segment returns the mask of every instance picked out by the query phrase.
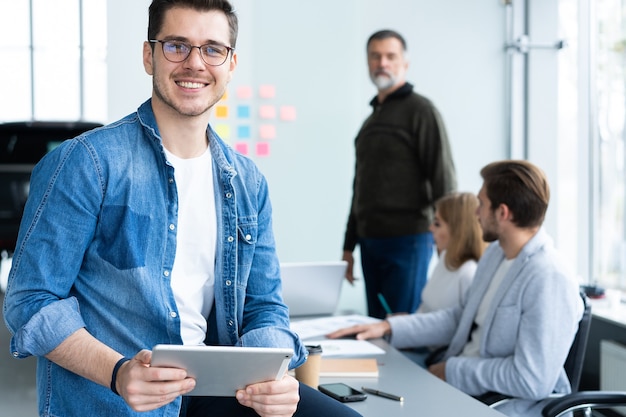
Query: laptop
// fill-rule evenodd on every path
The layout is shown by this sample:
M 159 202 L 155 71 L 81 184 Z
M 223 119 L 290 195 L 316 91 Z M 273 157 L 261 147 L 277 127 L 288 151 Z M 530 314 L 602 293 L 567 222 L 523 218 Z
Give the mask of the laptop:
M 347 265 L 347 261 L 333 261 L 325 262 L 280 263 L 284 303 L 289 307 L 290 317 L 333 315 L 338 307 L 342 286 Z

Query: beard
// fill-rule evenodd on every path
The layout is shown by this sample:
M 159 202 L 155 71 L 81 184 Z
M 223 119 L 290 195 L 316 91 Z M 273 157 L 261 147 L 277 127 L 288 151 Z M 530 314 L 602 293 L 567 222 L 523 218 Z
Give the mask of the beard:
M 484 242 L 490 243 L 495 241 L 499 238 L 498 234 L 492 231 L 487 230 L 483 230 L 482 237 Z
M 173 90 L 175 87 L 170 87 L 171 80 L 160 76 L 160 72 L 156 71 L 156 65 L 154 65 L 155 70 L 152 77 L 153 93 L 162 104 L 182 116 L 191 117 L 199 116 L 210 111 L 214 104 L 217 103 L 224 93 L 226 86 L 224 85 L 221 93 L 215 91 L 209 96 L 204 101 L 200 100 L 187 101 L 176 97 Z M 215 80 L 213 80 L 213 89 L 215 90 Z
M 372 81 L 378 90 L 385 90 L 395 85 L 396 81 L 395 77 L 391 73 L 380 71 L 370 75 Z

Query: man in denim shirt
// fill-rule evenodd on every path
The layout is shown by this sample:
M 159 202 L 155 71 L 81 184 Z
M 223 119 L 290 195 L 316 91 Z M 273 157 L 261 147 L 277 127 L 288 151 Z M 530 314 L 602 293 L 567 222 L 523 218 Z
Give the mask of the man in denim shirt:
M 4 317 L 12 333 L 11 352 L 15 358 L 38 356 L 37 380 L 40 416 L 132 416 L 142 412 L 146 416 L 359 416 L 356 412 L 285 375 L 281 380 L 250 385 L 232 397 L 182 397 L 196 385 L 183 369 L 150 367 L 151 348 L 158 343 L 290 347 L 295 351 L 290 368 L 303 364 L 306 353 L 298 337 L 289 330 L 288 311 L 282 300 L 279 267 L 271 224 L 271 209 L 266 180 L 250 160 L 231 151 L 208 125 L 211 107 L 221 98 L 236 66 L 237 18 L 227 0 L 154 0 L 150 6 L 148 37 L 142 52 L 146 72 L 153 77 L 153 96 L 125 119 L 67 141 L 43 158 L 32 173 L 30 196 L 25 208 L 4 305 Z

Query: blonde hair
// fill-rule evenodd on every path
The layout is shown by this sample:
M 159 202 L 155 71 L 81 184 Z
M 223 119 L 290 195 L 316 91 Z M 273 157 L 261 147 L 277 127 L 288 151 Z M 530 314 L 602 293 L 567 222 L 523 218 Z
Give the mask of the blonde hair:
M 476 213 L 478 205 L 478 199 L 474 194 L 466 192 L 456 192 L 445 195 L 435 202 L 435 207 L 439 216 L 449 227 L 450 237 L 444 261 L 446 266 L 452 270 L 456 270 L 464 263 L 469 260 L 473 260 L 478 261 L 487 245 L 483 240 L 481 228 Z

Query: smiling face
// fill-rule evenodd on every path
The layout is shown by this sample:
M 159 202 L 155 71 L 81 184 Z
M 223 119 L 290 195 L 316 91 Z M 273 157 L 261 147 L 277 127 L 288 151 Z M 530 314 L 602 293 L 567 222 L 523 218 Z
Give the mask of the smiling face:
M 203 61 L 198 48 L 193 48 L 189 56 L 185 61 L 178 63 L 170 62 L 164 57 L 161 43 L 152 44 L 144 42 L 143 61 L 146 72 L 153 77 L 152 105 L 156 114 L 163 112 L 187 117 L 208 116 L 210 109 L 222 96 L 236 66 L 236 53 L 220 66 L 209 66 Z M 196 46 L 212 43 L 231 46 L 229 41 L 230 31 L 228 21 L 223 12 L 215 10 L 203 12 L 186 8 L 174 7 L 167 12 L 161 29 L 156 39 L 161 40 L 177 40 L 186 42 Z

